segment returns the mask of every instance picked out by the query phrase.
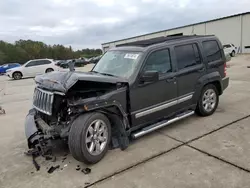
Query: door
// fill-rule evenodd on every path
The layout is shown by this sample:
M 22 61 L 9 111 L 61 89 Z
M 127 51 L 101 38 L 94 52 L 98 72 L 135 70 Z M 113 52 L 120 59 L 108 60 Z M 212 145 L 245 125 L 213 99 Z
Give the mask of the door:
M 37 69 L 37 65 L 39 65 L 39 60 L 33 60 L 31 61 L 25 65 L 25 68 L 23 70 L 23 75 L 26 77 L 32 77 L 36 75 L 38 70 Z
M 169 49 L 159 49 L 150 53 L 144 62 L 141 73 L 139 74 L 136 84 L 131 87 L 130 94 L 130 99 L 131 115 L 132 125 L 135 126 L 144 125 L 150 122 L 154 122 L 161 118 L 168 115 L 169 113 L 173 112 L 175 104 L 175 100 L 177 96 L 177 86 L 175 76 L 176 72 L 173 72 L 173 68 Z M 157 71 L 159 74 L 159 79 L 154 82 L 140 82 L 141 76 L 147 71 Z
M 195 92 L 201 83 L 199 83 L 199 78 L 203 76 L 205 74 L 206 70 L 205 66 L 201 57 L 201 54 L 197 43 L 190 43 L 192 44 L 187 44 L 183 45 L 175 46 L 174 50 L 175 52 L 176 62 L 178 71 L 177 75 L 178 97 L 178 107 L 179 109 L 187 107 L 195 102 L 196 101 L 192 100 L 195 93 Z
M 50 68 L 49 64 L 51 64 L 51 61 L 49 60 L 44 59 L 46 60 L 40 60 L 39 63 L 39 67 L 38 65 L 37 69 L 38 67 L 37 72 L 36 74 L 38 75 L 39 74 L 44 74 L 48 68 Z

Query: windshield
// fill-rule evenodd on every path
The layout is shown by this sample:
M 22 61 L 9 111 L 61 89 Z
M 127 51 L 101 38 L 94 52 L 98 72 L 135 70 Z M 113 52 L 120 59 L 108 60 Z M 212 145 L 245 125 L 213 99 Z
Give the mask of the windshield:
M 141 56 L 141 52 L 137 52 L 119 51 L 107 51 L 99 61 L 92 71 L 94 72 L 98 72 L 98 73 L 116 76 L 127 78 L 128 78 L 132 75 L 134 71 L 137 67 L 137 65 Z

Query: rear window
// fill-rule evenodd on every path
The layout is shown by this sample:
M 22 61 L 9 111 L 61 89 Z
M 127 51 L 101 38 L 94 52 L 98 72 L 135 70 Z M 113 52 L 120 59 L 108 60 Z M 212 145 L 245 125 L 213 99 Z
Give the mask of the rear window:
M 221 51 L 217 42 L 218 41 L 212 40 L 210 41 L 204 41 L 203 44 L 205 54 L 207 58 L 208 62 L 211 62 L 222 59 Z

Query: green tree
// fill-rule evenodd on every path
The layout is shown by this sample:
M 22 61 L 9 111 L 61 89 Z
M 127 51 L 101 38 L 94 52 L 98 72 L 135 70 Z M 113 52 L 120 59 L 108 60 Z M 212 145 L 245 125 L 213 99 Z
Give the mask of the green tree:
M 66 47 L 62 45 L 56 44 L 52 46 L 39 41 L 25 40 L 20 39 L 13 44 L 2 41 L 0 41 L 0 64 L 9 63 L 13 62 L 24 63 L 30 59 L 47 58 L 57 59 L 61 60 L 77 58 L 84 57 L 88 58 L 96 56 L 98 56 L 103 53 L 101 49 L 88 49 L 90 48 L 74 51 L 71 46 L 67 47 Z

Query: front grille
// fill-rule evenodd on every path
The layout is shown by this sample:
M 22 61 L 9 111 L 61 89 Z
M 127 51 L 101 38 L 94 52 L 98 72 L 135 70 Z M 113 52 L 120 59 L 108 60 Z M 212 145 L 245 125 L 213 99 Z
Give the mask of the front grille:
M 35 88 L 33 99 L 33 107 L 39 111 L 43 113 L 48 115 L 52 115 L 52 109 L 53 105 L 54 95 L 52 92 L 50 92 L 37 88 Z

